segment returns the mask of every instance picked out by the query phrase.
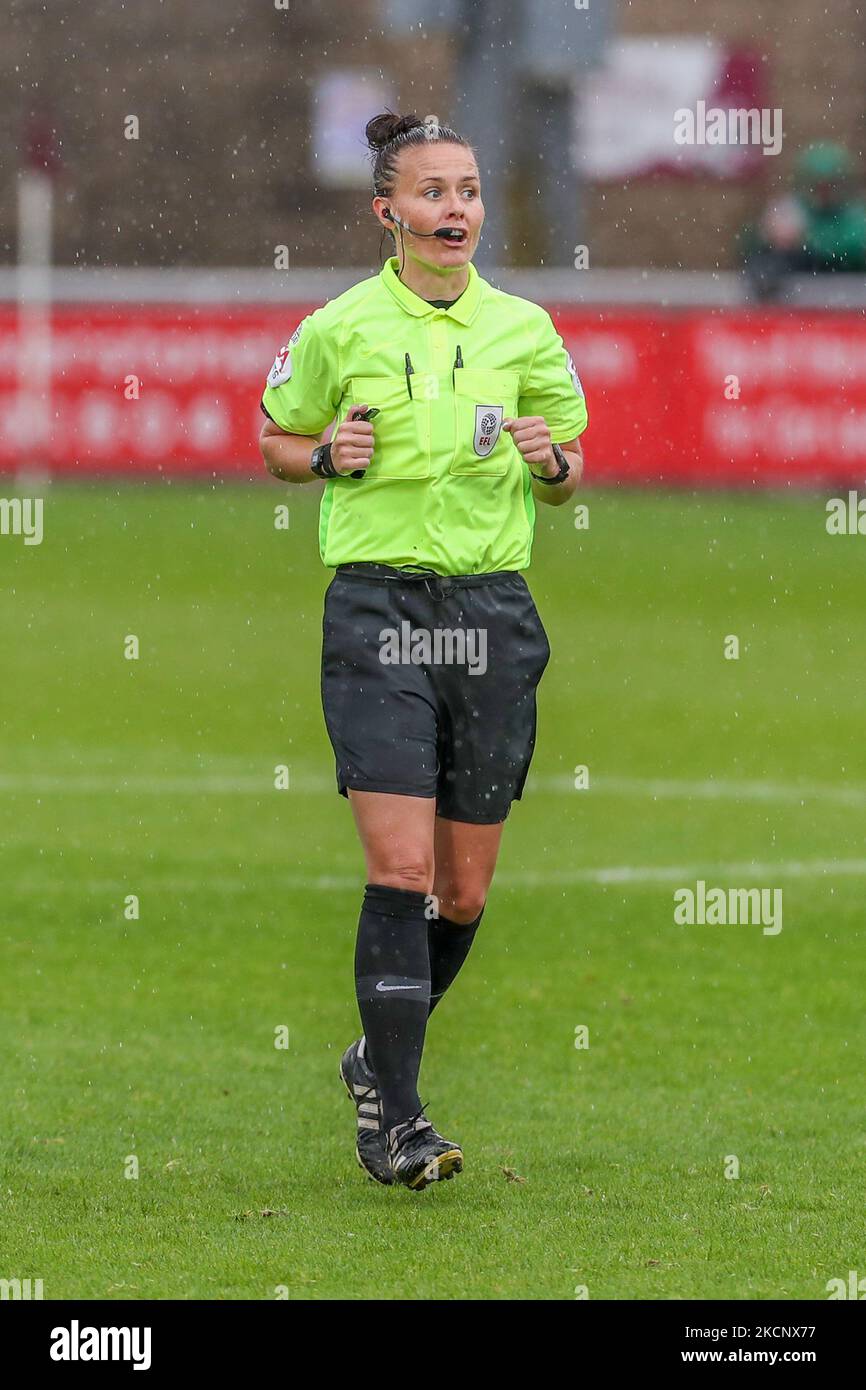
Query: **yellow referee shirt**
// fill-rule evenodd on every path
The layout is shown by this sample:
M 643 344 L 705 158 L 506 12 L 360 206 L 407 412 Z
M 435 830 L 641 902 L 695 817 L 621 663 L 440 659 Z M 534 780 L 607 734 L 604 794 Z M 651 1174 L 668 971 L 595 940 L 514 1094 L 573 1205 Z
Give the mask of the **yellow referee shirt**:
M 525 569 L 529 565 L 536 512 L 529 470 L 501 421 L 512 416 L 543 416 L 556 443 L 572 440 L 587 427 L 587 410 L 579 377 L 546 309 L 492 287 L 469 263 L 469 282 L 462 295 L 447 309 L 436 308 L 407 287 L 397 276 L 398 260 L 393 256 L 376 276 L 365 279 L 305 318 L 274 361 L 261 402 L 268 415 L 287 433 L 319 437 L 331 422 L 345 419 L 354 403 L 375 406 L 373 458 L 362 480 L 344 476 L 326 481 L 320 512 L 319 541 L 321 558 L 328 567 L 355 561 L 424 566 L 451 575 Z

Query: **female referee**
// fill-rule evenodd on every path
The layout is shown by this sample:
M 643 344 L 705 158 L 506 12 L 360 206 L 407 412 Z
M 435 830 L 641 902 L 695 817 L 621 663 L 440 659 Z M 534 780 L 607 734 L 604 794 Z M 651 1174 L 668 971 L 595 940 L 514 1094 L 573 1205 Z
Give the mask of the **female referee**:
M 372 155 L 373 213 L 400 249 L 380 270 L 306 317 L 277 355 L 264 389 L 261 451 L 270 473 L 295 484 L 325 479 L 318 530 L 321 559 L 336 571 L 324 597 L 322 695 L 325 722 L 336 757 L 337 789 L 349 799 L 365 857 L 367 878 L 355 949 L 355 985 L 364 1035 L 343 1054 L 340 1073 L 357 1110 L 356 1157 L 372 1179 L 418 1189 L 463 1169 L 463 1152 L 425 1118 L 417 1087 L 428 1016 L 460 971 L 482 916 L 510 804 L 521 797 L 536 738 L 536 688 L 551 654 L 546 634 L 521 571 L 529 566 L 536 502 L 563 504 L 577 487 L 583 467 L 579 436 L 588 423 L 584 395 L 574 366 L 546 310 L 482 280 L 472 263 L 484 217 L 477 163 L 468 142 L 435 119 L 386 113 L 369 121 L 365 132 Z M 320 440 L 336 417 L 330 443 Z

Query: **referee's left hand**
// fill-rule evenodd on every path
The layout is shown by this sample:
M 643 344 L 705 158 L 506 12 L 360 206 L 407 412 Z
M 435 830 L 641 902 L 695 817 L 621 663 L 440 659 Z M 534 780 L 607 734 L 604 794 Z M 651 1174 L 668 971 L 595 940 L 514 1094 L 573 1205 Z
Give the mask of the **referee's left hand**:
M 519 417 L 504 419 L 502 428 L 510 432 L 515 444 L 524 460 L 535 467 L 535 471 L 552 476 L 559 472 L 559 466 L 553 452 L 550 431 L 543 417 Z

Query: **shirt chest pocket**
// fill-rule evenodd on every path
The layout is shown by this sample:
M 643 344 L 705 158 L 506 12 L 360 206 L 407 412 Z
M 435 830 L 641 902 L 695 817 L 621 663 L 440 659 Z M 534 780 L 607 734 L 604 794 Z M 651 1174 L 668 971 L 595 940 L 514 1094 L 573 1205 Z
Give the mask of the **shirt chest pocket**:
M 345 419 L 354 405 L 376 406 L 379 412 L 373 419 L 374 444 L 372 461 L 366 471 L 366 479 L 405 480 L 425 478 L 431 476 L 430 433 L 430 408 L 428 394 L 423 390 L 424 377 L 420 374 L 411 376 L 413 396 L 410 397 L 405 375 L 351 378 Z
M 517 415 L 520 374 L 516 371 L 459 367 L 454 371 L 455 450 L 450 473 L 489 476 L 504 475 L 513 464 L 515 448 L 510 434 L 502 429 L 503 420 Z

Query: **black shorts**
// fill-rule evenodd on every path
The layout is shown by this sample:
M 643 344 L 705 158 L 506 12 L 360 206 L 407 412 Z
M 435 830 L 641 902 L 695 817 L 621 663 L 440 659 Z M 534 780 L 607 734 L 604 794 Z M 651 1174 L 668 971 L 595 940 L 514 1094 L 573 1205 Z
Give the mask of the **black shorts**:
M 337 788 L 343 796 L 351 789 L 436 798 L 437 816 L 474 823 L 499 823 L 507 817 L 512 800 L 520 799 L 532 757 L 536 732 L 536 689 L 550 657 L 548 639 L 524 578 L 516 572 L 450 577 L 361 563 L 339 566 L 326 594 L 323 619 L 322 700 L 326 726 L 336 757 Z

